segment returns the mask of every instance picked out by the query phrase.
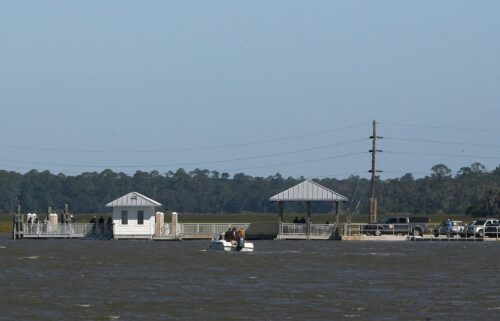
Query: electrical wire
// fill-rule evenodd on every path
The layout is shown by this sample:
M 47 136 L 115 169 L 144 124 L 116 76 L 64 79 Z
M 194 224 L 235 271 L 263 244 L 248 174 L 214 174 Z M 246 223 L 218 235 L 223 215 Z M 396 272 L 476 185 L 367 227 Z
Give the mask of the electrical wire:
M 453 154 L 437 153 L 433 153 L 413 152 L 406 152 L 388 151 L 384 150 L 384 153 L 391 154 L 413 155 L 422 156 L 436 156 L 451 157 L 466 158 L 485 159 L 489 159 L 500 160 L 500 157 L 494 156 L 488 156 L 468 155 Z
M 400 123 L 382 122 L 377 123 L 379 124 L 391 126 L 408 127 L 420 128 L 441 129 L 451 130 L 466 131 L 487 132 L 489 132 L 500 133 L 500 130 L 496 129 L 473 128 L 454 127 L 442 126 L 429 125 L 421 124 L 408 124 Z
M 113 164 L 92 164 L 94 165 L 84 164 L 51 163 L 39 162 L 31 162 L 15 160 L 5 159 L 0 158 L 0 161 L 22 164 L 27 164 L 49 166 L 71 167 L 92 168 L 132 168 L 155 167 L 169 167 L 184 166 L 201 165 L 222 163 L 235 162 L 247 160 L 253 160 L 274 157 L 322 149 L 364 141 L 367 139 L 358 139 L 315 147 L 308 148 L 284 152 L 268 154 L 256 156 L 252 156 L 229 159 L 208 161 L 189 162 L 185 162 L 162 164 L 150 164 L 146 165 L 142 164 L 129 165 L 117 164 L 111 165 Z
M 269 168 L 287 166 L 298 164 L 317 162 L 327 160 L 345 158 L 357 155 L 366 154 L 366 152 L 355 152 L 357 153 L 352 153 L 321 158 L 298 161 L 285 163 L 281 163 L 269 165 L 250 167 L 231 169 L 220 169 L 217 171 L 224 172 L 232 172 L 251 169 Z M 14 166 L 4 165 L 5 167 L 9 167 L 28 170 L 33 168 L 26 168 Z M 351 173 L 343 173 L 346 174 L 353 174 Z M 337 174 L 339 176 L 343 174 Z M 71 173 L 66 171 L 65 171 L 67 173 Z M 82 173 L 77 173 L 80 174 Z
M 140 150 L 96 150 L 74 149 L 53 148 L 47 147 L 34 147 L 18 145 L 12 145 L 0 144 L 0 148 L 4 148 L 29 150 L 52 152 L 75 153 L 99 153 L 106 154 L 141 153 L 153 153 L 176 152 L 198 151 L 218 149 L 224 149 L 236 147 L 241 147 L 253 145 L 265 144 L 282 141 L 305 138 L 306 137 L 317 136 L 331 133 L 360 127 L 368 125 L 370 123 L 362 123 L 354 125 L 338 128 L 314 132 L 299 135 L 280 137 L 262 140 L 252 141 L 240 143 L 205 146 L 180 148 L 162 149 Z
M 366 154 L 366 152 L 355 152 L 357 153 L 352 153 L 334 156 L 314 159 L 284 163 L 269 165 L 250 167 L 239 168 L 233 169 L 222 169 L 218 171 L 236 171 L 252 169 L 258 169 L 267 168 L 278 167 L 294 165 L 321 161 L 328 160 L 336 159 L 345 158 L 357 155 Z
M 425 143 L 440 144 L 459 145 L 470 146 L 491 147 L 500 147 L 500 145 L 498 144 L 490 144 L 474 143 L 458 142 L 446 141 L 432 140 L 418 139 L 404 138 L 384 137 L 384 140 L 402 141 L 411 142 L 418 142 Z

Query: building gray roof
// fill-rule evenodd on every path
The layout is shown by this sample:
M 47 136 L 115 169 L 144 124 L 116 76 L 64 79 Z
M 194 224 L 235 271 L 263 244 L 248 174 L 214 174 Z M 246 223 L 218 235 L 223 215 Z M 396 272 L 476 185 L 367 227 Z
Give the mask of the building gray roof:
M 273 196 L 268 200 L 272 201 L 334 201 L 348 201 L 348 198 L 321 185 L 317 183 L 310 180 L 305 180 L 305 181 L 294 186 L 284 191 Z
M 121 207 L 119 206 L 128 207 L 140 207 L 161 206 L 162 204 L 137 192 L 131 192 L 107 204 L 106 203 L 106 207 Z

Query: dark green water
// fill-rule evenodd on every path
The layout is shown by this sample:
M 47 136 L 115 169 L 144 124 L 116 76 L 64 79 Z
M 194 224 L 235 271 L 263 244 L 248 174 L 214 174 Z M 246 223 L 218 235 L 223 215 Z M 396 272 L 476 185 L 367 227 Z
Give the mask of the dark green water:
M 0 239 L 0 320 L 460 320 L 497 319 L 500 314 L 500 243 L 337 242 L 333 241 L 255 241 L 255 253 L 225 253 L 208 250 L 208 241 L 158 242 L 148 241 L 16 240 Z

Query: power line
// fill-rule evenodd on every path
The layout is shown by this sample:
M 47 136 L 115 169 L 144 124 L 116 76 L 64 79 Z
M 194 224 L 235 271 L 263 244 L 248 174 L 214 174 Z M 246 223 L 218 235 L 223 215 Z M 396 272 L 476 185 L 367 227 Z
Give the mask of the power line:
M 237 171 L 251 169 L 257 169 L 268 168 L 286 166 L 298 164 L 308 163 L 321 161 L 326 160 L 337 159 L 344 158 L 357 155 L 366 154 L 366 152 L 358 152 L 354 153 L 351 153 L 347 154 L 321 158 L 299 161 L 284 163 L 269 165 L 250 167 L 231 169 L 223 169 L 219 171 Z
M 252 169 L 271 168 L 275 167 L 288 166 L 298 164 L 317 162 L 327 160 L 345 158 L 357 155 L 365 154 L 367 152 L 355 152 L 357 153 L 352 153 L 321 158 L 311 159 L 299 161 L 291 162 L 260 166 L 249 167 L 232 169 L 220 169 L 217 171 L 226 172 L 232 172 L 236 171 Z M 28 170 L 33 168 L 17 167 L 18 166 L 2 165 L 8 167 Z M 75 173 L 77 172 L 60 171 L 58 172 Z M 153 166 L 142 166 L 145 167 L 155 167 Z M 52 166 L 51 164 L 46 166 Z M 111 166 L 107 168 L 113 168 Z M 52 170 L 56 172 L 58 170 Z M 81 174 L 80 172 L 76 174 Z
M 383 122 L 379 124 L 381 124 L 390 126 L 409 127 L 421 128 L 442 129 L 450 130 L 467 131 L 486 132 L 490 132 L 499 133 L 500 131 L 500 130 L 496 129 L 473 128 L 454 127 L 444 126 L 427 125 L 421 124 L 415 124 L 393 123 L 389 123 Z
M 430 173 L 427 171 L 411 171 L 413 172 L 407 171 L 390 171 L 384 170 L 384 173 L 397 174 L 422 174 L 426 175 Z
M 500 157 L 494 156 L 488 156 L 468 155 L 453 154 L 435 153 L 414 152 L 407 152 L 387 151 L 383 151 L 390 154 L 416 155 L 423 156 L 436 156 L 451 157 L 466 158 L 485 159 L 489 159 L 500 160 Z
M 186 166 L 199 165 L 212 164 L 243 161 L 246 160 L 251 160 L 274 157 L 322 149 L 365 141 L 365 139 L 357 139 L 353 140 L 319 146 L 296 150 L 262 155 L 256 156 L 252 156 L 229 159 L 208 161 L 188 162 L 184 162 L 164 164 L 150 164 L 146 165 L 142 164 L 129 165 L 115 164 L 98 165 L 80 164 L 54 163 L 34 162 L 20 161 L 18 160 L 0 159 L 0 161 L 22 164 L 27 164 L 49 166 L 72 167 L 95 168 L 132 168 L 155 167 L 167 167 Z
M 367 172 L 364 171 L 360 171 L 356 172 L 348 172 L 331 174 L 319 176 L 311 177 L 307 177 L 310 179 L 317 179 L 330 178 L 334 178 L 337 176 L 346 176 L 357 175 L 362 174 Z
M 500 145 L 496 144 L 490 144 L 474 143 L 456 142 L 448 141 L 430 140 L 420 139 L 402 138 L 398 138 L 384 137 L 384 139 L 389 140 L 397 141 L 416 142 L 439 144 L 460 145 L 469 146 L 492 147 L 500 147 Z
M 175 152 L 197 151 L 219 149 L 223 149 L 235 147 L 240 147 L 252 145 L 266 144 L 276 142 L 290 140 L 322 135 L 335 132 L 366 126 L 368 123 L 361 123 L 361 124 L 326 130 L 313 132 L 299 135 L 280 137 L 262 140 L 239 143 L 214 145 L 209 146 L 189 147 L 182 148 L 162 149 L 140 150 L 96 150 L 74 149 L 55 148 L 45 147 L 36 147 L 17 145 L 9 145 L 1 144 L 0 148 L 5 148 L 27 150 L 44 151 L 48 152 L 79 153 L 99 153 L 106 154 L 141 153 L 152 153 Z
M 38 169 L 30 167 L 26 167 L 7 165 L 2 165 L 2 167 L 29 171 L 32 170 L 42 171 L 42 172 L 47 170 L 51 172 L 52 173 L 57 173 L 55 172 L 66 174 L 71 174 L 78 175 L 82 174 L 82 172 L 70 171 L 54 170 L 53 168 L 52 170 L 46 169 Z

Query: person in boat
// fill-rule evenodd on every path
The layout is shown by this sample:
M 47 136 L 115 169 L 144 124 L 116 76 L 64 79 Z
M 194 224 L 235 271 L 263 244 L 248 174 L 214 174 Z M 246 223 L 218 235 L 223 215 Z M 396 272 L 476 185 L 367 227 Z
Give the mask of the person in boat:
M 227 242 L 231 242 L 231 228 L 227 228 L 229 229 L 225 232 L 224 237 L 225 241 Z
M 298 222 L 299 224 L 299 220 L 298 217 L 295 217 L 293 221 L 293 223 L 297 224 Z
M 237 233 L 237 245 L 236 250 L 239 251 L 244 247 L 245 241 L 245 230 L 242 228 L 240 228 Z
M 237 232 L 235 227 L 234 226 L 231 230 L 231 241 L 237 241 Z
M 306 221 L 304 217 L 301 217 L 300 221 L 299 222 L 299 223 L 304 224 L 306 223 Z

